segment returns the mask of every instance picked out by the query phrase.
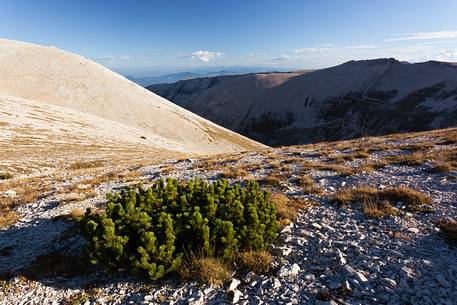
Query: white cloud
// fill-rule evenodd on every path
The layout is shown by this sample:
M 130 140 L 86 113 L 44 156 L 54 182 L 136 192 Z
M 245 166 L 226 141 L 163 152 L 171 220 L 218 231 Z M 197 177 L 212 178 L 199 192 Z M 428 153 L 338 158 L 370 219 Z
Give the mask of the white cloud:
M 436 32 L 423 32 L 411 33 L 399 35 L 396 37 L 383 40 L 385 41 L 396 41 L 417 40 L 423 40 L 442 39 L 457 38 L 457 31 L 438 31 Z
M 283 61 L 291 58 L 291 56 L 286 54 L 282 54 L 278 56 L 273 58 L 272 60 L 275 61 Z
M 218 58 L 223 55 L 222 54 L 221 52 L 216 52 L 200 50 L 192 53 L 191 53 L 190 57 L 193 58 L 200 60 L 204 62 L 208 62 L 213 59 Z
M 353 45 L 345 46 L 341 47 L 342 49 L 355 50 L 374 49 L 379 48 L 379 46 L 378 45 L 370 44 L 361 44 L 359 45 Z
M 260 52 L 256 53 L 250 53 L 246 56 L 251 58 L 256 57 L 265 57 L 266 55 L 266 53 Z
M 421 56 L 414 58 L 411 59 L 411 61 L 418 62 L 431 60 L 447 62 L 457 62 L 457 49 L 448 49 L 450 50 L 446 50 L 427 56 Z
M 338 52 L 352 50 L 357 51 L 355 50 L 360 50 L 375 49 L 380 47 L 378 45 L 370 44 L 349 45 L 345 46 L 336 46 L 332 44 L 326 44 L 321 46 L 302 48 L 298 49 L 294 49 L 293 52 L 300 54 L 318 53 L 323 54 L 334 52 Z
M 325 53 L 329 51 L 334 48 L 326 47 L 305 47 L 307 48 L 294 49 L 293 52 L 298 54 L 315 53 Z

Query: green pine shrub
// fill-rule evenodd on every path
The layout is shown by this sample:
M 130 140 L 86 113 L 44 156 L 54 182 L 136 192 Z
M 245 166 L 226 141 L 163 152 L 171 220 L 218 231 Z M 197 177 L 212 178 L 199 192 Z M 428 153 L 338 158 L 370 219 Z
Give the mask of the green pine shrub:
M 238 184 L 232 185 L 224 179 L 211 183 L 199 180 L 191 180 L 185 183 L 172 179 L 158 181 L 146 189 L 141 186 L 126 189 L 118 193 L 107 195 L 108 204 L 104 213 L 92 213 L 89 208 L 85 215 L 80 221 L 84 234 L 88 241 L 88 253 L 93 264 L 98 263 L 110 270 L 125 268 L 139 274 L 145 275 L 152 279 L 157 279 L 175 270 L 181 265 L 186 253 L 203 251 L 210 257 L 229 259 L 238 251 L 249 250 L 266 250 L 276 236 L 278 229 L 275 204 L 271 200 L 268 191 L 260 190 L 257 182 L 247 180 L 245 188 Z

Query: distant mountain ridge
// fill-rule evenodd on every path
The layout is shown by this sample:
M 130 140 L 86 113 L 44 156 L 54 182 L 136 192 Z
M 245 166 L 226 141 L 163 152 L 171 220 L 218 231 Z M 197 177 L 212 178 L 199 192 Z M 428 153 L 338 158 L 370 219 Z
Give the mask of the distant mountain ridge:
M 401 62 L 392 58 L 370 60 L 352 61 L 333 67 L 306 73 L 302 72 L 280 73 L 256 73 L 243 75 L 211 77 L 180 81 L 176 83 L 151 86 L 147 88 L 187 109 L 223 126 L 269 145 L 286 145 L 353 138 L 363 136 L 389 134 L 387 133 L 417 131 L 457 126 L 457 64 L 433 61 L 418 63 Z
M 204 68 L 196 69 L 189 71 L 180 72 L 161 75 L 156 76 L 138 77 L 127 75 L 126 78 L 142 86 L 148 86 L 157 84 L 172 83 L 182 80 L 186 80 L 196 78 L 217 76 L 228 75 L 234 75 L 250 73 L 254 73 L 278 71 L 284 71 L 284 69 L 267 67 L 219 67 L 215 68 Z

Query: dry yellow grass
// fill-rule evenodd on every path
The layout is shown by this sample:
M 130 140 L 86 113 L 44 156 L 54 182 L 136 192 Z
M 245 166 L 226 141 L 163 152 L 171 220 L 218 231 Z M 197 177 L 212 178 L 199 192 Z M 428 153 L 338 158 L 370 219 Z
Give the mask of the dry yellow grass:
M 436 173 L 449 172 L 453 170 L 454 170 L 454 166 L 449 162 L 444 162 L 440 161 L 442 162 L 437 162 L 433 164 L 431 169 L 429 171 L 433 173 Z
M 269 252 L 265 251 L 256 251 L 252 250 L 243 252 L 237 254 L 237 261 L 242 268 L 257 273 L 263 273 L 269 271 L 273 258 Z
M 382 217 L 388 215 L 394 215 L 398 214 L 398 211 L 394 208 L 392 206 L 389 202 L 379 202 L 377 203 L 373 202 L 369 202 L 367 203 L 363 203 L 362 209 L 363 213 L 369 217 L 377 218 Z
M 189 279 L 196 280 L 202 284 L 207 284 L 217 286 L 221 286 L 226 283 L 231 279 L 232 275 L 232 271 L 228 263 L 219 258 L 206 256 L 200 253 L 196 254 L 192 252 L 183 262 L 178 270 L 179 274 L 185 279 Z
M 322 188 L 314 183 L 314 180 L 309 176 L 305 174 L 300 177 L 296 179 L 298 185 L 302 187 L 304 192 L 310 194 L 321 194 L 324 192 Z
M 270 169 L 275 170 L 279 170 L 281 167 L 281 162 L 277 160 L 281 160 L 281 158 L 280 158 L 272 161 L 270 161 L 268 163 L 268 167 L 269 165 Z
M 327 158 L 331 161 L 341 162 L 346 161 L 351 161 L 355 159 L 358 159 L 369 158 L 370 156 L 366 149 L 357 149 L 349 153 L 330 154 Z
M 369 158 L 370 156 L 370 154 L 367 149 L 357 149 L 353 154 L 353 155 L 356 159 L 360 159 Z
M 449 172 L 457 169 L 457 150 L 453 149 L 447 149 L 434 154 L 433 153 L 433 158 L 434 162 L 433 166 L 431 169 L 432 172 Z
M 397 202 L 401 202 L 407 205 L 408 207 L 413 208 L 422 205 L 428 205 L 432 204 L 432 199 L 428 196 L 419 191 L 403 186 L 398 187 L 388 188 L 379 191 L 379 196 L 383 199 L 393 203 Z
M 3 227 L 15 223 L 19 218 L 13 209 L 17 206 L 34 202 L 45 195 L 50 189 L 50 184 L 46 181 L 42 181 L 42 177 L 33 177 L 31 178 L 17 179 L 0 182 L 0 191 L 12 190 L 16 193 L 14 197 L 4 196 L 0 196 L 0 222 Z
M 402 165 L 417 166 L 424 164 L 430 157 L 430 156 L 423 152 L 419 151 L 420 152 L 416 152 L 409 154 L 401 154 L 389 156 L 384 158 L 384 160 L 390 164 Z
M 387 163 L 381 160 L 376 160 L 378 161 L 373 161 L 362 164 L 358 166 L 354 167 L 351 168 L 352 172 L 352 174 L 365 173 L 371 172 L 377 170 L 378 170 L 387 166 Z
M 1 208 L 0 211 L 0 228 L 3 228 L 15 223 L 18 220 L 19 216 L 13 211 L 8 208 Z
M 453 246 L 457 246 L 457 220 L 455 219 L 443 219 L 438 222 L 438 228 L 439 226 L 441 232 L 449 244 Z
M 434 144 L 430 143 L 416 143 L 418 144 L 404 145 L 397 147 L 399 149 L 413 151 L 417 152 L 418 151 L 424 152 L 429 150 L 434 147 Z
M 71 220 L 72 219 L 76 219 L 80 218 L 84 216 L 86 211 L 84 209 L 80 208 L 74 208 L 67 214 L 63 214 L 55 217 L 54 220 L 61 219 L 67 219 Z
M 284 226 L 294 221 L 298 215 L 299 211 L 305 208 L 311 204 L 306 200 L 302 200 L 293 198 L 289 198 L 282 193 L 272 193 L 270 199 L 276 204 L 278 220 L 282 226 Z
M 259 184 L 273 188 L 279 188 L 281 187 L 281 183 L 284 182 L 289 179 L 289 177 L 290 173 L 273 172 L 269 174 L 268 174 L 264 177 L 260 179 L 256 179 Z
M 22 196 L 20 196 L 17 200 L 17 204 L 25 204 L 34 202 L 38 199 L 39 193 L 39 189 L 35 186 L 25 186 L 22 190 Z
M 174 172 L 175 168 L 172 164 L 166 164 L 161 166 L 161 173 L 164 174 L 170 174 Z
M 263 168 L 262 164 L 260 162 L 257 162 L 253 163 L 247 163 L 242 165 L 242 169 L 243 168 L 248 171 L 257 171 Z
M 81 161 L 73 163 L 68 166 L 68 169 L 72 170 L 76 170 L 92 168 L 96 168 L 104 166 L 106 162 L 103 160 L 93 160 L 89 161 Z
M 63 198 L 60 200 L 60 204 L 58 205 L 62 206 L 73 202 L 79 201 L 83 201 L 97 196 L 97 194 L 91 185 L 90 187 L 86 188 L 80 188 L 82 189 L 77 188 L 70 193 L 63 194 Z
M 119 178 L 119 173 L 114 171 L 109 172 L 98 175 L 95 176 L 91 178 L 83 180 L 75 184 L 75 187 L 78 188 L 78 185 L 89 185 L 93 187 L 109 181 L 114 181 Z
M 430 211 L 432 202 L 431 198 L 424 194 L 415 190 L 405 187 L 386 188 L 386 189 L 379 190 L 369 187 L 359 187 L 355 188 L 346 188 L 341 190 L 335 194 L 331 201 L 339 204 L 343 206 L 350 206 L 357 205 L 361 207 L 363 211 L 372 216 L 376 215 L 380 216 L 396 214 L 397 210 L 391 206 L 399 202 L 401 202 L 409 211 L 418 212 L 425 212 Z
M 298 179 L 299 185 L 307 189 L 312 188 L 314 186 L 314 182 L 312 178 L 311 177 L 307 175 L 304 175 L 299 178 Z
M 450 145 L 457 144 L 457 132 L 454 132 L 442 137 L 441 140 L 443 141 L 438 144 L 442 145 Z
M 231 167 L 225 168 L 221 174 L 222 177 L 228 179 L 244 179 L 248 177 L 250 175 L 249 174 L 245 169 L 238 167 L 233 167 L 235 166 Z

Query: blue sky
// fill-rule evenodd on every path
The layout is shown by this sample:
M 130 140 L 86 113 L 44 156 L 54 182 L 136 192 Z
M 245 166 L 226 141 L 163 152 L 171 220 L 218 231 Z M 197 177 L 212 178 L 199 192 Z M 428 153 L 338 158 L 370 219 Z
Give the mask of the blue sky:
M 364 59 L 390 57 L 411 61 L 440 60 L 457 61 L 457 0 L 384 0 L 380 1 L 362 0 L 317 1 L 279 0 L 212 0 L 197 1 L 185 0 L 142 1 L 68 0 L 0 0 L 0 37 L 54 46 L 83 55 L 109 67 L 122 71 L 176 71 L 209 66 L 263 66 L 307 69 L 327 67 L 353 59 Z

